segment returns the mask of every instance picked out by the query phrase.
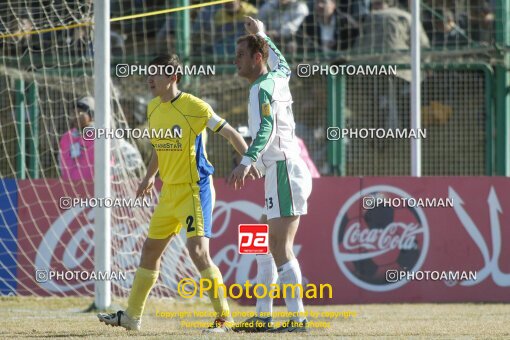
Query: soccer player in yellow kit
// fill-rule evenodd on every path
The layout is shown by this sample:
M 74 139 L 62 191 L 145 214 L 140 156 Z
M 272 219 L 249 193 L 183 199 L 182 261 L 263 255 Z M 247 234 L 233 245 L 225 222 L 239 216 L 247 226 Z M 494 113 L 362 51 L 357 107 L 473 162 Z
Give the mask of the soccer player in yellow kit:
M 159 275 L 160 259 L 171 239 L 178 234 L 182 226 L 186 229 L 188 251 L 202 278 L 223 283 L 222 276 L 217 266 L 213 263 L 209 253 L 209 239 L 211 235 L 212 212 L 214 204 L 214 189 L 212 182 L 213 167 L 208 161 L 202 139 L 202 133 L 206 127 L 227 139 L 240 154 L 244 154 L 248 148 L 242 136 L 223 119 L 218 116 L 207 103 L 192 95 L 178 90 L 177 84 L 181 78 L 180 74 L 160 74 L 148 77 L 148 84 L 155 98 L 148 104 L 147 112 L 150 131 L 164 130 L 166 138 L 160 138 L 161 134 L 150 138 L 154 149 L 145 177 L 137 190 L 137 197 L 150 194 L 154 184 L 154 179 L 158 169 L 163 183 L 158 204 L 151 219 L 147 238 L 143 246 L 140 264 L 135 275 L 126 310 L 110 314 L 98 314 L 99 320 L 113 326 L 120 326 L 130 330 L 139 330 L 146 300 Z M 211 293 L 209 297 L 217 315 L 216 322 L 207 330 L 213 332 L 225 332 L 230 330 L 229 324 L 232 320 L 226 299 L 220 290 L 217 298 Z M 149 65 L 164 66 L 170 65 L 176 70 L 180 65 L 177 55 L 163 55 L 154 59 Z M 258 176 L 258 172 L 253 168 L 252 176 Z

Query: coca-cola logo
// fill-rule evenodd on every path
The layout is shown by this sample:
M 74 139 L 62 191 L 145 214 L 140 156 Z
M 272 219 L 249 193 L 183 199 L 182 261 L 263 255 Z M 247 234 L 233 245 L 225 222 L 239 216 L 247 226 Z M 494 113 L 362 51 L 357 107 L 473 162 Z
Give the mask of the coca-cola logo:
M 64 268 L 68 270 L 84 270 L 84 262 L 89 261 L 93 253 L 93 245 L 90 234 L 93 228 L 93 224 L 88 224 L 82 225 L 80 229 L 69 237 L 64 241 L 63 236 L 69 229 L 69 227 L 84 208 L 76 207 L 68 210 L 55 221 L 44 235 L 37 250 L 34 266 L 37 269 L 55 269 L 55 260 L 57 249 L 64 247 L 59 258 L 60 269 Z M 62 293 L 77 290 L 86 286 L 90 282 L 74 282 L 49 280 L 45 282 L 37 282 L 41 287 L 48 291 Z M 92 211 L 85 217 L 90 220 L 92 215 Z
M 389 198 L 413 198 L 410 194 L 396 187 L 385 185 L 378 185 L 363 189 L 350 197 L 341 208 L 335 221 L 332 240 L 334 256 L 341 270 L 349 280 L 357 286 L 367 290 L 381 292 L 396 289 L 407 283 L 406 279 L 395 283 L 387 282 L 385 274 L 387 270 L 401 270 L 416 271 L 420 269 L 426 257 L 429 244 L 429 229 L 425 213 L 421 207 L 412 207 L 394 208 L 386 206 L 376 206 L 367 210 L 362 207 L 363 198 L 369 196 L 383 196 Z
M 76 207 L 65 212 L 56 219 L 45 233 L 37 249 L 34 265 L 35 269 L 48 270 L 90 271 L 94 270 L 93 258 L 94 252 L 94 209 L 81 207 Z M 126 289 L 130 287 L 139 259 L 139 253 L 147 228 L 147 223 L 136 225 L 130 225 L 122 223 L 112 225 L 113 243 L 116 249 L 113 253 L 111 270 L 126 273 L 127 280 L 119 280 L 113 283 L 121 288 Z M 94 281 L 70 281 L 53 279 L 42 282 L 37 282 L 40 287 L 50 292 L 63 293 L 82 289 L 93 290 Z
M 363 249 L 367 250 L 364 255 L 368 258 L 380 255 L 395 249 L 408 250 L 416 249 L 415 237 L 417 233 L 421 233 L 420 227 L 416 224 L 407 224 L 396 222 L 391 223 L 383 229 L 362 229 L 359 222 L 355 222 L 347 228 L 343 240 L 343 245 L 346 250 Z

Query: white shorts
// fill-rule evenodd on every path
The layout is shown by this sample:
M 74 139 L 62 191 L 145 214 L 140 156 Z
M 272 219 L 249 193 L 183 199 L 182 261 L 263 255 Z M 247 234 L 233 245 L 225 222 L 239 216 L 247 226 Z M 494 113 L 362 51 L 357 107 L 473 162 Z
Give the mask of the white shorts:
M 300 157 L 296 159 L 277 161 L 266 169 L 265 180 L 265 198 L 264 213 L 268 219 L 290 216 L 306 215 L 307 211 L 307 200 L 311 193 L 312 187 L 312 180 L 311 175 L 305 163 Z

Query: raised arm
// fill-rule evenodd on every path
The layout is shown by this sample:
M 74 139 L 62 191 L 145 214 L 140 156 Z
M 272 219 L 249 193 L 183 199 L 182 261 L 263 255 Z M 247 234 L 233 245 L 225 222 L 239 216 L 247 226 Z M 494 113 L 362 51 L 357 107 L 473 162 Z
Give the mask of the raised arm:
M 251 34 L 256 34 L 263 38 L 267 42 L 269 47 L 268 66 L 271 71 L 282 71 L 288 78 L 290 75 L 290 68 L 283 55 L 273 42 L 263 31 L 263 24 L 262 22 L 248 16 L 245 19 L 245 27 L 247 31 Z

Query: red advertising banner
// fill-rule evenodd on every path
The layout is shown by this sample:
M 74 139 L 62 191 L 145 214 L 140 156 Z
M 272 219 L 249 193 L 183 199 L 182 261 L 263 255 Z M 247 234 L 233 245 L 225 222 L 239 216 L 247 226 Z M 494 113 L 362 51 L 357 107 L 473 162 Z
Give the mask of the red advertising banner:
M 293 249 L 300 262 L 304 283 L 331 284 L 333 298 L 307 300 L 307 304 L 340 304 L 382 302 L 423 302 L 510 301 L 510 179 L 494 177 L 440 177 L 420 178 L 398 177 L 340 178 L 315 178 L 307 215 L 302 217 Z M 73 294 L 91 290 L 68 282 L 58 287 L 36 282 L 34 272 L 38 266 L 49 263 L 87 269 L 93 268 L 93 245 L 90 241 L 93 228 L 86 211 L 61 210 L 55 200 L 69 192 L 79 196 L 92 188 L 53 181 L 19 181 L 19 245 L 18 294 L 34 291 L 42 295 L 58 291 L 62 294 Z M 256 263 L 254 254 L 240 254 L 238 250 L 238 225 L 257 223 L 263 210 L 263 181 L 249 181 L 243 190 L 235 191 L 224 183 L 224 179 L 215 179 L 216 204 L 213 216 L 213 238 L 210 246 L 213 259 L 220 268 L 227 284 L 256 282 Z M 129 245 L 130 251 L 139 251 L 143 237 Z M 137 263 L 122 258 L 123 268 L 135 268 Z M 115 210 L 114 218 L 123 221 L 128 212 Z M 146 229 L 151 216 L 147 216 L 147 223 L 139 227 Z M 126 248 L 124 244 L 116 244 L 112 247 Z
M 47 268 L 52 268 L 56 270 L 63 269 L 66 262 L 83 260 L 78 264 L 80 269 L 93 269 L 93 248 L 90 241 L 82 248 L 78 239 L 73 250 L 68 246 L 76 234 L 85 232 L 91 240 L 92 227 L 85 218 L 87 216 L 79 216 L 75 210 L 60 210 L 59 205 L 60 198 L 65 196 L 82 197 L 87 194 L 87 186 L 82 183 L 75 184 L 71 182 L 65 184 L 58 180 L 18 180 L 19 195 L 18 206 L 18 248 L 17 295 L 48 295 L 53 292 L 62 295 L 72 295 L 86 292 L 84 288 L 64 280 L 58 282 L 45 278 Z M 74 264 L 68 263 L 70 268 L 75 268 Z M 89 194 L 93 186 L 89 185 Z

